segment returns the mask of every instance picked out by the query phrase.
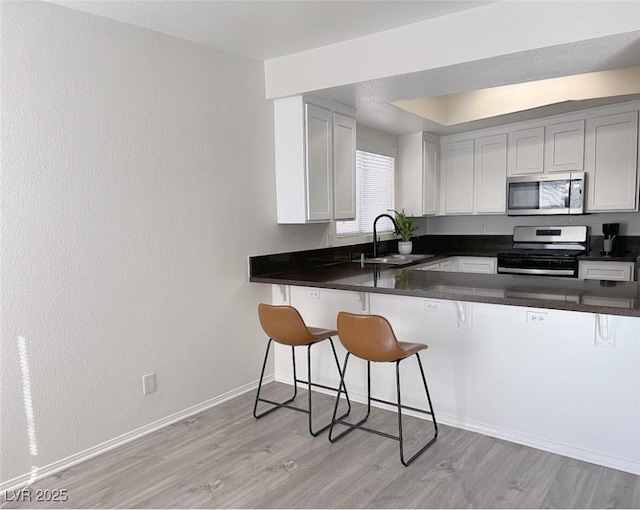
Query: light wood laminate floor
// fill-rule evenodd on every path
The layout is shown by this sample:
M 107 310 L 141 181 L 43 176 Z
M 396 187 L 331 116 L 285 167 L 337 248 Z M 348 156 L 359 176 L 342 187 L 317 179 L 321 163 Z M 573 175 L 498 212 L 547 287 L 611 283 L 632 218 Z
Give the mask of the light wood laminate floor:
M 68 502 L 46 504 L 50 508 L 462 508 L 640 508 L 640 477 L 451 427 L 441 426 L 438 441 L 407 469 L 398 461 L 398 442 L 360 431 L 354 431 L 335 444 L 329 443 L 325 434 L 314 439 L 307 433 L 306 415 L 283 409 L 256 421 L 251 414 L 254 396 L 252 392 L 39 481 L 30 489 L 62 489 L 68 491 Z M 393 412 L 374 409 L 369 424 L 394 433 L 397 422 Z M 429 433 L 430 422 L 408 418 L 406 435 L 417 436 L 422 426 Z M 327 417 L 333 400 L 318 393 L 318 420 Z M 20 503 L 4 500 L 3 508 L 35 508 L 46 506 L 35 501 Z M 272 397 L 283 397 L 291 388 L 274 382 L 267 387 Z M 297 399 L 304 406 L 306 399 L 303 390 Z M 351 415 L 362 412 L 362 406 L 356 406 Z

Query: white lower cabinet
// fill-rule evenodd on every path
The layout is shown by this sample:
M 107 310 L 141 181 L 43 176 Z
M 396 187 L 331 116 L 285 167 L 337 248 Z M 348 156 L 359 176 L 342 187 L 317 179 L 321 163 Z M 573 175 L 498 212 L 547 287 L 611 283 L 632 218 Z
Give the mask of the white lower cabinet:
M 579 261 L 579 279 L 618 281 L 634 281 L 634 262 L 605 261 Z

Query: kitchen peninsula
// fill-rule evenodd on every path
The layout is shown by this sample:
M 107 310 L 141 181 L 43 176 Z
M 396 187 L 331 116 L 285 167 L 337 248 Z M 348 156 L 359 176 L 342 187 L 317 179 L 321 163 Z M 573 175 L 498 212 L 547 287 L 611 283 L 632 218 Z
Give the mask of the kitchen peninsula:
M 387 316 L 400 340 L 430 345 L 423 357 L 432 392 L 436 414 L 443 423 L 636 474 L 640 473 L 640 299 L 638 282 L 604 282 L 580 279 L 422 271 L 415 269 L 461 253 L 441 252 L 407 266 L 364 265 L 356 258 L 358 246 L 250 258 L 251 282 L 272 284 L 272 303 L 294 305 L 309 324 L 334 327 L 338 310 Z M 328 363 L 330 354 L 318 346 L 314 374 L 323 384 L 336 384 L 335 368 Z M 385 372 L 385 367 L 375 367 L 372 390 L 382 398 L 393 399 L 393 374 Z M 420 404 L 419 374 L 407 365 L 406 396 L 408 406 Z M 365 392 L 363 366 L 356 370 L 355 363 L 347 383 L 352 399 L 361 400 Z M 275 380 L 291 383 L 288 349 L 276 351 Z M 475 252 L 463 255 L 491 257 L 497 253 L 477 247 Z

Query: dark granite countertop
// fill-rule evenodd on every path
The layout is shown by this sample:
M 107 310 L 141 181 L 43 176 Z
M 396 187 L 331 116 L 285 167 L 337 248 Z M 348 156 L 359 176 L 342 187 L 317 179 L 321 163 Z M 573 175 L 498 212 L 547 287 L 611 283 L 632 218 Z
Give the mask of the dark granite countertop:
M 582 255 L 578 257 L 579 260 L 592 261 L 599 261 L 622 262 L 637 262 L 638 254 L 630 252 L 624 255 L 618 256 L 606 256 L 602 253 L 598 252 L 592 252 L 586 255 Z
M 640 316 L 640 299 L 637 282 L 605 282 L 562 278 L 509 275 L 495 275 L 414 270 L 412 266 L 396 267 L 369 265 L 361 267 L 359 263 L 336 263 L 331 265 L 261 276 L 251 276 L 251 282 L 315 287 L 354 291 L 404 295 L 425 298 L 455 300 L 575 311 L 630 316 Z
M 490 250 L 440 252 L 425 260 L 405 266 L 393 266 L 378 264 L 361 265 L 357 260 L 352 262 L 358 247 L 347 247 L 331 251 L 322 250 L 255 257 L 251 257 L 251 282 L 314 287 L 363 292 L 404 295 L 425 298 L 465 301 L 627 316 L 640 316 L 640 288 L 637 282 L 611 282 L 565 278 L 428 271 L 421 271 L 414 268 L 454 256 L 496 256 L 498 251 Z M 635 257 L 605 257 L 595 254 L 583 260 L 635 261 Z

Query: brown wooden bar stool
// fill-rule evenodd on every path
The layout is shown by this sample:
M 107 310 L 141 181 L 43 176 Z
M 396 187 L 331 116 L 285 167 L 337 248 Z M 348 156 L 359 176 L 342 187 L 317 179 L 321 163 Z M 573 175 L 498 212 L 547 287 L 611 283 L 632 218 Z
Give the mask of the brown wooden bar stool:
M 329 434 L 329 441 L 334 442 L 353 430 L 358 429 L 373 433 L 399 441 L 400 458 L 402 465 L 407 466 L 435 442 L 438 434 L 438 428 L 430 397 L 424 372 L 419 354 L 421 350 L 427 349 L 427 345 L 423 344 L 401 342 L 397 340 L 390 324 L 384 317 L 376 315 L 357 315 L 344 312 L 340 312 L 337 319 L 338 337 L 347 351 L 341 374 L 340 391 L 345 387 L 344 379 L 350 354 L 367 361 L 367 411 L 365 417 L 356 423 L 349 423 L 336 416 L 337 412 L 338 400 L 335 406 Z M 404 448 L 402 418 L 402 409 L 407 409 L 432 416 L 434 432 L 433 437 L 416 453 L 406 461 L 404 457 Z M 417 359 L 429 407 L 428 411 L 404 405 L 401 401 L 400 370 L 400 361 L 415 354 Z M 371 362 L 396 362 L 396 384 L 397 402 L 392 402 L 371 397 L 371 383 L 370 368 Z M 372 401 L 396 406 L 398 421 L 398 436 L 391 435 L 362 425 L 369 417 Z M 332 436 L 335 423 L 344 425 L 349 428 L 336 436 Z
M 314 437 L 330 427 L 330 423 L 316 431 L 312 430 L 312 386 L 331 390 L 337 392 L 337 400 L 340 400 L 340 393 L 344 393 L 347 401 L 347 412 L 339 418 L 349 415 L 351 405 L 346 389 L 334 388 L 317 383 L 311 382 L 311 347 L 324 340 L 329 340 L 338 372 L 342 381 L 342 373 L 332 337 L 336 335 L 338 331 L 306 326 L 300 314 L 294 307 L 260 303 L 258 307 L 259 320 L 264 331 L 269 337 L 254 406 L 253 415 L 258 419 L 282 407 L 306 413 L 308 414 L 308 425 L 310 434 Z M 276 402 L 266 399 L 260 398 L 260 394 L 265 370 L 272 341 L 291 347 L 293 368 L 294 392 L 292 397 L 283 402 Z M 307 346 L 307 381 L 297 379 L 295 352 L 296 346 Z M 308 384 L 308 405 L 307 409 L 289 405 L 297 396 L 297 382 Z M 272 408 L 257 415 L 258 402 L 272 404 Z M 334 410 L 334 417 L 337 412 Z

